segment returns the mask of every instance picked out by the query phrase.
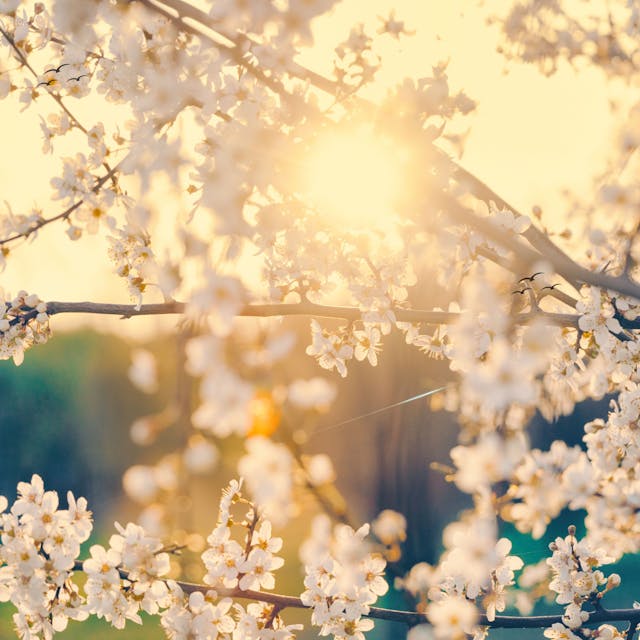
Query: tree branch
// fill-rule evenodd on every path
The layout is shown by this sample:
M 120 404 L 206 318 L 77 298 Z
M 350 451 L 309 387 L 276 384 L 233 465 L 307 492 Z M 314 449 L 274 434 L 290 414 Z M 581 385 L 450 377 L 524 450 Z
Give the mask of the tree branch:
M 253 44 L 258 44 L 245 34 L 231 34 L 223 29 L 218 21 L 205 12 L 191 5 L 183 0 L 137 0 L 146 6 L 155 10 L 159 10 L 158 4 L 161 3 L 176 12 L 176 19 L 188 18 L 215 32 L 239 48 L 245 42 Z M 293 61 L 286 69 L 293 76 L 303 80 L 307 80 L 317 88 L 334 96 L 343 89 L 338 83 Z M 358 96 L 357 98 L 364 104 L 371 104 Z M 164 10 L 164 15 L 170 17 L 169 13 Z
M 135 316 L 185 314 L 186 305 L 181 302 L 172 302 L 142 305 L 83 302 L 66 302 L 52 301 L 47 303 L 47 312 L 49 316 L 65 313 L 83 313 L 103 315 L 117 315 L 125 319 Z M 308 316 L 351 320 L 362 319 L 362 311 L 355 307 L 347 307 L 324 305 L 308 302 L 300 303 L 283 303 L 249 304 L 242 308 L 236 315 L 243 317 Z M 433 325 L 453 323 L 460 317 L 460 313 L 413 309 L 391 308 L 398 321 L 405 322 L 433 324 Z M 515 314 L 514 321 L 518 324 L 525 324 L 539 318 L 553 325 L 577 327 L 578 314 L 549 313 L 537 311 Z
M 45 91 L 58 105 L 70 119 L 75 126 L 87 136 L 88 130 L 82 124 L 74 114 L 68 108 L 59 94 L 51 91 Z M 5 30 L 0 27 L 0 34 L 7 40 L 11 47 L 19 58 L 20 62 L 26 67 L 37 80 L 40 76 L 29 63 L 24 53 L 16 44 L 14 40 Z M 116 171 L 112 169 L 108 162 L 104 161 L 100 164 L 107 170 L 107 176 L 111 178 L 115 187 L 117 183 L 115 176 Z
M 201 584 L 175 581 L 186 595 L 196 592 L 205 594 L 210 591 L 215 591 L 219 597 L 227 597 L 252 600 L 276 605 L 280 609 L 290 608 L 309 609 L 299 597 L 280 594 L 235 588 L 222 588 Z M 487 626 L 493 628 L 544 628 L 563 621 L 563 615 L 519 616 L 496 616 L 493 621 L 489 621 L 485 615 L 479 615 L 478 625 Z M 418 612 L 388 609 L 377 607 L 371 607 L 366 617 L 402 623 L 409 626 L 413 626 L 429 622 L 426 615 Z M 604 609 L 591 613 L 587 624 L 595 624 L 613 621 L 627 621 L 632 625 L 640 623 L 640 609 Z M 80 560 L 74 564 L 74 571 L 83 571 L 83 564 Z M 128 571 L 119 568 L 119 574 L 122 579 L 128 579 Z
M 27 238 L 42 228 L 52 223 L 62 219 L 68 219 L 70 215 L 84 203 L 85 199 L 80 199 L 60 213 L 49 218 L 43 218 L 23 232 L 14 234 L 14 235 L 0 240 L 0 246 L 22 238 Z M 117 172 L 122 164 L 127 159 L 125 158 L 97 180 L 92 190 L 95 193 Z
M 551 263 L 558 273 L 577 289 L 583 283 L 610 290 L 640 300 L 640 285 L 632 281 L 624 274 L 618 277 L 612 277 L 605 274 L 592 272 L 576 263 L 541 230 L 532 225 L 522 235 L 536 251 L 528 250 L 522 245 L 517 246 L 503 234 L 500 243 L 513 249 L 518 257 L 529 263 L 535 256 Z M 241 57 L 241 41 L 251 41 L 241 34 L 236 36 L 227 33 L 206 13 L 181 0 L 138 0 L 147 7 L 161 13 L 187 30 L 202 37 L 206 36 L 184 22 L 184 18 L 191 19 L 204 27 L 214 31 L 234 44 L 234 48 L 209 39 L 215 45 L 234 55 L 234 60 L 255 74 L 255 67 Z M 480 179 L 453 161 L 440 149 L 433 145 L 440 158 L 446 161 L 452 169 L 454 178 L 476 196 L 486 202 L 493 201 L 499 206 L 508 208 L 518 215 L 522 215 Z M 296 63 L 288 72 L 294 76 L 308 81 L 317 88 L 334 96 L 340 88 L 337 83 Z M 270 88 L 282 96 L 292 97 L 273 77 L 261 75 L 260 80 L 265 81 Z M 465 222 L 487 234 L 486 226 L 478 223 L 482 219 L 469 211 Z M 177 15 L 173 16 L 168 10 L 158 6 L 159 2 L 171 8 Z M 359 97 L 363 105 L 372 106 L 368 100 Z
M 577 286 L 582 283 L 613 291 L 640 301 L 640 285 L 628 278 L 625 274 L 615 277 L 609 276 L 604 273 L 594 272 L 579 265 L 566 255 L 541 232 L 537 230 L 527 235 L 533 229 L 533 225 L 526 231 L 522 235 L 529 240 L 529 235 L 537 240 L 539 236 L 545 239 L 543 243 L 546 247 L 540 253 L 522 245 L 515 234 L 500 228 L 491 222 L 490 218 L 482 218 L 469 209 L 461 205 L 451 196 L 443 193 L 440 197 L 445 213 L 458 222 L 471 226 L 490 239 L 511 250 L 527 264 L 532 265 L 540 261 L 548 261 L 557 273 L 569 282 Z
M 549 260 L 556 272 L 577 288 L 581 282 L 617 292 L 640 300 L 640 286 L 626 276 L 612 277 L 602 273 L 595 273 L 577 264 L 543 233 L 533 225 L 522 234 L 537 251 L 529 249 L 517 241 L 513 235 L 500 229 L 462 206 L 451 196 L 442 195 L 447 204 L 447 211 L 454 219 L 474 227 L 489 238 L 514 251 L 514 258 L 517 263 L 530 265 L 539 260 Z M 149 8 L 178 23 L 179 27 L 195 35 L 206 37 L 216 46 L 224 50 L 239 64 L 280 95 L 292 96 L 272 77 L 266 75 L 244 58 L 238 37 L 247 39 L 243 36 L 234 37 L 220 29 L 208 15 L 180 0 L 163 0 L 163 4 L 177 12 L 175 16 L 152 0 L 136 0 Z M 492 200 L 500 206 L 508 208 L 520 216 L 519 212 L 478 178 L 451 160 L 440 150 L 434 146 L 439 155 L 450 163 L 459 182 L 463 183 L 475 196 L 487 202 Z M 298 77 L 306 79 L 323 91 L 334 92 L 339 88 L 334 82 L 297 64 L 292 73 Z M 24 234 L 18 234 L 0 241 L 0 245 L 27 236 L 49 223 L 68 216 L 82 204 L 82 199 L 60 214 L 36 224 Z M 184 18 L 191 19 L 205 27 L 213 30 L 234 44 L 234 47 L 217 42 L 186 23 Z M 115 173 L 118 164 L 97 182 L 96 189 Z M 2 35 L 12 44 L 11 37 L 2 30 Z M 414 321 L 428 321 L 419 318 Z

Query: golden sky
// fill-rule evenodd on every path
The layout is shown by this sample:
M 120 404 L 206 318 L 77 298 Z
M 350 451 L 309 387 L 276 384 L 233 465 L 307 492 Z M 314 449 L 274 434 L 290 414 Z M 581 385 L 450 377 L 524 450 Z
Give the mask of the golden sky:
M 469 0 L 430 1 L 418 0 L 344 0 L 332 15 L 319 19 L 315 25 L 316 45 L 300 61 L 326 72 L 334 46 L 347 37 L 351 25 L 362 21 L 375 27 L 380 24 L 377 16 L 387 16 L 392 8 L 417 34 L 399 41 L 388 38 L 382 43 L 383 68 L 379 75 L 378 92 L 407 76 L 427 76 L 438 61 L 449 59 L 449 82 L 453 91 L 463 88 L 479 107 L 468 119 L 470 130 L 461 163 L 491 185 L 499 193 L 526 214 L 534 204 L 541 205 L 551 223 L 562 214 L 561 190 L 567 188 L 578 193 L 588 192 L 592 179 L 604 166 L 607 149 L 614 132 L 614 122 L 608 108 L 610 89 L 599 71 L 575 71 L 564 66 L 551 78 L 544 77 L 534 67 L 507 63 L 496 51 L 498 31 L 485 25 L 486 11 Z M 15 249 L 0 280 L 2 288 L 14 294 L 21 287 L 48 300 L 127 301 L 127 294 L 105 256 L 106 242 L 94 236 L 73 244 L 66 238 L 64 224 L 43 230 L 35 242 Z M 55 156 L 43 156 L 38 113 L 34 108 L 20 114 L 16 99 L 10 98 L 0 103 L 0 132 L 4 152 L 0 156 L 0 192 L 3 200 L 11 202 L 15 213 L 39 202 L 47 217 L 60 211 L 60 204 L 48 203 L 49 181 L 58 164 Z M 95 107 L 84 109 L 86 122 L 95 117 Z M 42 100 L 44 114 L 54 110 L 53 102 Z M 120 330 L 123 324 L 109 318 L 105 323 Z M 54 330 L 70 323 L 56 317 Z M 503 10 L 507 3 L 493 0 Z

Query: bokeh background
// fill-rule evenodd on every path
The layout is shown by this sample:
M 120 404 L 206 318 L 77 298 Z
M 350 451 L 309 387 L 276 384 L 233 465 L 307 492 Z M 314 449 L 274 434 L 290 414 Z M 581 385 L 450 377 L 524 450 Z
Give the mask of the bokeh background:
M 175 367 L 179 346 L 168 339 L 147 344 L 160 362 L 162 383 L 153 397 L 140 392 L 127 380 L 131 343 L 114 336 L 84 330 L 63 334 L 31 353 L 19 370 L 8 364 L 1 367 L 0 439 L 2 455 L 0 494 L 14 496 L 16 483 L 38 471 L 47 486 L 65 496 L 67 489 L 86 497 L 95 514 L 96 530 L 88 544 L 105 543 L 114 531 L 113 522 L 135 521 L 139 508 L 126 497 L 121 482 L 123 472 L 133 463 L 155 462 L 164 453 L 172 452 L 182 439 L 179 428 L 170 429 L 151 447 L 134 446 L 129 437 L 129 424 L 143 413 L 161 410 L 176 389 Z M 442 527 L 467 505 L 466 498 L 444 479 L 443 472 L 429 468 L 431 463 L 449 463 L 448 451 L 456 442 L 457 426 L 452 416 L 442 411 L 432 411 L 428 400 L 419 400 L 325 432 L 310 440 L 305 451 L 328 453 L 336 468 L 339 487 L 355 522 L 371 521 L 383 508 L 400 510 L 408 519 L 408 538 L 397 568 L 401 573 L 420 561 L 435 562 L 440 551 Z M 380 366 L 374 369 L 362 363 L 355 366 L 341 386 L 334 410 L 322 419 L 328 426 L 441 384 L 451 376 L 442 363 L 427 363 L 416 351 L 393 339 L 387 346 Z M 222 445 L 222 458 L 213 473 L 193 477 L 184 493 L 188 500 L 176 513 L 182 528 L 206 534 L 214 527 L 221 486 L 236 475 L 235 462 L 244 450 L 241 438 L 231 438 Z M 319 511 L 312 498 L 304 501 L 301 514 L 279 533 L 285 538 L 285 567 L 277 576 L 278 592 L 300 593 L 302 576 L 295 548 L 308 533 L 310 517 Z M 579 443 L 583 422 L 606 414 L 607 402 L 583 404 L 575 415 L 551 425 L 538 416 L 531 428 L 533 445 L 546 449 L 553 439 L 563 438 L 571 445 Z M 502 532 L 514 541 L 514 552 L 531 563 L 547 555 L 547 544 L 574 522 L 581 531 L 582 513 L 568 511 L 536 542 L 508 527 Z M 94 619 L 87 623 L 72 623 L 60 638 L 163 638 L 156 620 L 147 620 L 142 628 L 130 623 L 124 631 L 117 631 Z M 640 560 L 628 556 L 618 566 L 624 588 L 609 595 L 609 606 L 627 606 L 640 585 Z M 369 636 L 375 639 L 403 637 L 403 627 L 379 622 Z M 0 638 L 12 638 L 11 605 L 1 605 L 0 610 Z M 314 364 L 302 356 L 289 362 L 292 377 L 314 373 Z M 403 596 L 392 591 L 380 601 L 380 606 L 407 608 Z M 286 621 L 306 621 L 305 613 L 285 611 Z M 539 630 L 519 631 L 517 637 L 539 637 Z M 541 602 L 537 613 L 556 611 L 557 607 Z M 514 637 L 507 631 L 494 631 L 492 638 Z M 300 333 L 307 331 L 306 323 L 298 321 Z M 300 637 L 316 637 L 312 630 Z
M 374 98 L 403 76 L 426 76 L 440 60 L 449 59 L 450 86 L 463 89 L 480 105 L 470 119 L 462 163 L 525 213 L 538 204 L 551 228 L 562 228 L 565 191 L 589 192 L 593 178 L 603 168 L 617 122 L 609 102 L 616 99 L 624 110 L 622 92 L 596 71 L 561 66 L 557 74 L 547 79 L 533 67 L 506 63 L 498 52 L 498 28 L 486 26 L 487 13 L 504 11 L 506 2 L 471 3 L 467 0 L 431 3 L 408 0 L 344 0 L 332 14 L 315 21 L 315 45 L 300 60 L 321 72 L 329 70 L 331 53 L 356 21 L 374 24 L 393 9 L 417 35 L 382 45 L 383 68 L 370 95 Z M 136 447 L 129 438 L 130 424 L 140 416 L 162 410 L 179 389 L 180 343 L 174 336 L 175 319 L 55 318 L 52 323 L 54 339 L 30 351 L 19 369 L 10 361 L 0 363 L 0 493 L 13 498 L 17 482 L 39 472 L 48 488 L 86 496 L 96 516 L 96 533 L 91 543 L 108 540 L 115 519 L 123 523 L 136 517 L 137 507 L 123 495 L 122 474 L 131 464 L 156 460 L 184 438 L 179 429 L 167 430 L 152 447 Z M 440 549 L 440 530 L 466 505 L 463 498 L 430 463 L 449 463 L 448 452 L 456 441 L 457 425 L 448 413 L 431 411 L 432 402 L 423 399 L 329 431 L 308 442 L 307 450 L 329 453 L 336 467 L 339 487 L 355 520 L 369 520 L 386 507 L 404 512 L 410 525 L 400 569 L 422 560 L 434 562 Z M 105 239 L 96 236 L 72 245 L 61 227 L 50 226 L 35 241 L 15 250 L 0 280 L 5 291 L 29 290 L 48 300 L 128 302 L 126 291 L 108 266 Z M 336 380 L 340 392 L 331 413 L 322 419 L 329 425 L 405 399 L 451 380 L 446 364 L 428 360 L 396 338 L 387 341 L 378 368 L 355 363 L 346 381 Z M 0 104 L 0 192 L 17 212 L 36 203 L 50 209 L 48 179 L 56 173 L 57 158 L 42 155 L 38 115 L 48 114 L 49 104 L 22 113 L 12 96 Z M 191 487 L 188 501 L 180 507 L 185 526 L 207 532 L 215 522 L 220 487 L 236 474 L 234 466 L 244 443 L 233 439 L 224 445 L 216 473 L 199 477 Z M 572 417 L 550 425 L 538 417 L 532 427 L 533 444 L 543 449 L 556 437 L 578 445 L 584 422 L 607 413 L 607 399 L 582 406 Z M 154 353 L 160 368 L 160 388 L 154 396 L 141 393 L 129 382 L 130 348 L 140 344 Z M 72 623 L 61 638 L 156 638 L 164 635 L 157 627 L 128 625 L 121 633 L 93 621 L 90 627 Z M 542 557 L 554 536 L 563 535 L 570 521 L 580 525 L 580 513 L 565 514 L 540 542 L 505 531 L 515 539 L 514 552 L 529 561 Z M 640 561 L 627 557 L 619 568 L 625 588 L 610 596 L 609 604 L 628 606 L 640 586 Z M 284 380 L 319 374 L 314 362 L 302 355 L 288 359 L 281 372 Z M 288 568 L 278 580 L 279 591 L 293 593 L 302 583 L 293 553 Z M 302 516 L 287 529 L 287 537 L 302 538 L 315 505 L 307 504 Z M 371 638 L 402 638 L 403 629 L 378 622 Z M 10 606 L 0 606 L 0 638 L 12 638 Z M 298 319 L 286 323 L 299 337 L 298 352 L 303 352 L 309 322 Z M 416 304 L 427 308 L 442 292 L 420 290 Z M 403 598 L 390 593 L 380 605 L 403 608 Z M 287 612 L 284 618 L 294 621 L 299 614 Z

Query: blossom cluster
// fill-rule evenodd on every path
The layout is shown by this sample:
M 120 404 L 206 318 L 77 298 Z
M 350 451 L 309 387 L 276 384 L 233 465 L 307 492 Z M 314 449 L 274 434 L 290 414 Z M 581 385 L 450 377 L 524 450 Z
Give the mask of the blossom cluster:
M 284 560 L 275 554 L 282 549 L 282 538 L 272 537 L 272 526 L 270 521 L 263 518 L 246 499 L 242 498 L 240 482 L 233 481 L 225 491 L 221 500 L 217 525 L 207 539 L 208 549 L 203 553 L 202 558 L 207 571 L 203 581 L 214 588 L 238 588 L 243 591 L 251 590 L 274 589 L 275 579 L 273 572 L 283 566 Z M 232 526 L 244 529 L 244 538 L 241 545 L 232 535 Z M 232 511 L 232 505 L 243 507 L 240 519 Z
M 545 637 L 557 639 L 576 640 L 582 637 L 583 625 L 589 621 L 589 608 L 592 613 L 600 604 L 600 600 L 605 593 L 620 584 L 620 577 L 614 573 L 606 577 L 598 567 L 614 560 L 601 548 L 595 548 L 585 540 L 578 541 L 575 536 L 575 527 L 571 526 L 568 537 L 558 538 L 549 546 L 553 553 L 551 557 L 546 560 L 554 575 L 548 587 L 557 594 L 556 603 L 566 605 L 561 623 L 555 623 L 544 632 Z M 624 638 L 623 634 L 611 625 L 605 624 L 600 626 L 596 632 L 597 637 Z
M 111 623 L 115 628 L 124 628 L 127 619 L 141 623 L 140 610 L 154 615 L 167 604 L 167 585 L 160 577 L 169 572 L 169 555 L 163 551 L 163 545 L 158 539 L 148 535 L 141 526 L 130 523 L 125 527 L 115 523 L 119 533 L 110 537 L 108 550 L 100 545 L 93 545 L 90 549 L 91 557 L 83 562 L 83 570 L 87 576 L 85 587 L 87 597 L 86 610 Z
M 210 547 L 201 555 L 207 572 L 204 578 L 206 585 L 193 592 L 193 585 L 183 585 L 167 578 L 170 571 L 169 549 L 138 525 L 130 523 L 124 527 L 116 523 L 117 534 L 111 536 L 108 546 L 92 544 L 87 560 L 79 561 L 80 545 L 89 539 L 92 529 L 91 513 L 84 498 L 76 499 L 68 492 L 68 509 L 60 510 L 56 491 L 45 491 L 42 479 L 35 474 L 30 481 L 18 483 L 18 497 L 7 514 L 8 501 L 0 496 L 0 601 L 10 601 L 19 611 L 12 617 L 20 638 L 49 638 L 66 628 L 69 620 L 86 620 L 90 614 L 102 618 L 121 630 L 128 620 L 141 624 L 140 612 L 159 616 L 169 638 L 289 640 L 302 625 L 286 625 L 272 605 L 256 602 L 245 607 L 232 603 L 230 598 L 217 599 L 216 589 L 240 591 L 274 589 L 274 570 L 284 565 L 283 559 L 275 555 L 282 547 L 282 540 L 271 535 L 271 523 L 258 515 L 251 504 L 241 496 L 241 482 L 232 481 L 221 498 L 218 524 L 207 540 Z M 232 525 L 246 530 L 243 546 L 230 537 Z M 80 570 L 87 578 L 81 589 L 73 577 Z M 238 507 L 244 507 L 244 518 L 236 524 L 234 511 Z
M 16 624 L 23 635 L 49 635 L 91 612 L 120 627 L 141 614 L 163 612 L 162 624 L 171 637 L 288 638 L 293 632 L 269 605 L 243 607 L 217 597 L 217 590 L 273 590 L 283 540 L 272 536 L 272 524 L 283 525 L 294 511 L 295 459 L 287 447 L 256 427 L 276 428 L 282 408 L 294 414 L 324 409 L 334 395 L 321 384 L 292 383 L 280 399 L 259 389 L 257 380 L 277 387 L 269 369 L 288 354 L 292 341 L 272 334 L 238 359 L 229 354 L 243 342 L 237 319 L 249 302 L 296 304 L 305 312 L 344 303 L 347 322 L 330 329 L 314 318 L 307 352 L 323 368 L 345 376 L 353 360 L 377 365 L 385 337 L 396 331 L 428 357 L 446 359 L 456 382 L 448 387 L 443 405 L 459 414 L 462 430 L 449 479 L 475 499 L 475 509 L 445 530 L 445 553 L 437 567 L 416 566 L 402 584 L 416 596 L 440 638 L 474 633 L 481 613 L 490 621 L 506 607 L 505 593 L 522 563 L 495 529 L 496 514 L 538 539 L 565 507 L 586 510 L 587 541 L 555 541 L 551 586 L 566 609 L 565 623 L 547 632 L 562 637 L 578 634 L 590 607 L 613 582 L 594 569 L 606 547 L 618 554 L 639 551 L 640 351 L 638 300 L 602 284 L 612 282 L 628 293 L 640 263 L 631 219 L 640 201 L 637 184 L 623 172 L 640 142 L 638 108 L 632 110 L 616 143 L 621 155 L 590 205 L 573 206 L 568 230 L 547 234 L 537 207 L 530 218 L 511 209 L 450 159 L 447 145 L 462 144 L 454 121 L 474 110 L 474 101 L 451 88 L 445 63 L 436 64 L 423 79 L 401 78 L 375 106 L 357 92 L 374 80 L 382 64 L 370 26 L 357 25 L 336 46 L 326 79 L 296 63 L 298 51 L 313 40 L 311 21 L 332 9 L 336 0 L 215 1 L 182 20 L 179 1 L 166 14 L 152 3 L 70 2 L 27 4 L 0 0 L 2 43 L 13 62 L 0 72 L 0 99 L 15 92 L 24 108 L 52 106 L 40 122 L 44 153 L 53 154 L 76 135 L 77 152 L 60 158 L 59 172 L 50 182 L 52 197 L 64 210 L 47 218 L 37 209 L 1 217 L 0 267 L 9 257 L 9 243 L 30 238 L 45 224 L 65 220 L 69 239 L 106 233 L 110 257 L 137 308 L 154 296 L 182 301 L 193 335 L 186 347 L 187 372 L 200 380 L 200 401 L 191 422 L 208 436 L 249 435 L 239 468 L 254 502 L 245 502 L 237 482 L 227 490 L 204 556 L 206 589 L 191 592 L 167 580 L 170 562 L 161 542 L 137 525 L 120 526 L 107 547 L 93 545 L 84 564 L 86 603 L 72 580 L 80 544 L 88 535 L 86 505 L 70 497 L 68 511 L 58 510 L 57 499 L 36 476 L 2 521 L 1 595 L 20 606 Z M 404 183 L 385 220 L 334 222 L 307 196 L 299 173 L 319 138 L 363 123 L 403 152 L 397 160 Z M 366 546 L 367 528 L 331 527 L 321 520 L 309 545 L 304 598 L 322 635 L 359 639 L 373 624 L 364 617 L 385 590 L 385 560 Z M 516 2 L 503 25 L 507 43 L 518 43 L 519 56 L 553 72 L 559 59 L 589 59 L 614 76 L 632 74 L 639 14 L 634 2 L 620 3 L 614 14 L 570 19 L 563 2 Z M 127 471 L 125 489 L 144 504 L 177 487 L 180 464 L 201 471 L 215 464 L 217 449 L 201 433 L 191 436 L 185 454 Z M 21 363 L 25 349 L 50 337 L 47 305 L 36 296 L 22 291 L 11 301 L 1 296 L 0 357 Z M 531 448 L 525 427 L 537 409 L 549 420 L 570 413 L 578 402 L 614 394 L 608 416 L 585 424 L 583 447 L 554 442 L 547 451 Z M 372 526 L 389 559 L 398 556 L 406 525 L 388 513 Z M 311 489 L 334 480 L 330 461 L 316 456 L 298 465 Z M 379 35 L 396 38 L 410 31 L 394 13 L 382 19 Z M 442 322 L 398 321 L 424 302 Z M 416 284 L 423 273 L 442 289 L 441 308 Z M 136 437 L 146 442 L 173 417 L 138 425 Z M 114 108 L 113 123 L 95 119 L 94 101 L 102 99 Z M 172 197 L 153 200 L 159 176 Z M 258 254 L 259 286 L 246 266 Z M 601 206 L 607 220 L 590 229 L 595 216 Z
M 46 303 L 35 294 L 29 294 L 25 291 L 21 291 L 12 299 L 5 298 L 4 292 L 0 291 L 0 359 L 12 359 L 16 365 L 22 364 L 24 357 L 24 351 L 34 344 L 46 343 L 50 335 L 49 319 Z
M 316 319 L 311 321 L 311 331 L 312 343 L 306 348 L 306 353 L 314 357 L 323 369 L 335 369 L 344 378 L 347 374 L 347 364 L 350 360 L 365 361 L 375 367 L 378 362 L 378 354 L 381 350 L 383 336 L 389 335 L 397 323 L 396 315 L 392 309 L 405 306 L 408 296 L 408 287 L 416 283 L 416 277 L 408 263 L 399 254 L 379 263 L 375 269 L 373 278 L 369 276 L 361 281 L 354 280 L 348 284 L 349 292 L 362 315 L 361 322 L 335 331 L 325 330 Z M 371 255 L 376 250 L 372 243 L 368 243 L 367 248 Z M 355 253 L 351 260 L 361 260 L 362 256 Z M 359 268 L 355 262 L 352 268 Z
M 45 491 L 42 479 L 35 474 L 29 482 L 18 483 L 18 496 L 9 513 L 1 514 L 0 579 L 1 601 L 11 601 L 18 610 L 13 617 L 18 635 L 27 638 L 51 638 L 54 633 L 65 629 L 69 620 L 86 620 L 91 613 L 103 618 L 117 628 L 123 628 L 127 619 L 141 623 L 140 610 L 155 614 L 166 605 L 168 594 L 167 586 L 161 578 L 169 570 L 169 559 L 159 540 L 148 535 L 142 527 L 130 523 L 125 527 L 116 524 L 119 533 L 110 537 L 109 548 L 94 544 L 90 549 L 90 558 L 81 563 L 78 559 L 81 544 L 89 539 L 92 529 L 91 513 L 84 498 L 75 499 L 71 492 L 67 493 L 68 509 L 60 509 L 56 491 Z M 72 577 L 81 569 L 87 576 L 82 592 Z M 4 510 L 7 506 L 6 498 L 2 497 L 0 503 Z
M 208 587 L 186 594 L 183 586 L 169 580 L 170 606 L 162 613 L 161 622 L 171 639 L 179 639 L 192 637 L 206 639 L 227 638 L 254 640 L 288 640 L 294 638 L 294 631 L 302 629 L 302 625 L 286 625 L 273 605 L 262 603 L 250 603 L 246 608 L 227 597 L 218 599 L 218 592 L 272 590 L 275 585 L 274 571 L 284 565 L 284 559 L 275 555 L 282 547 L 282 539 L 272 536 L 271 522 L 260 515 L 241 494 L 242 482 L 233 480 L 223 492 L 216 526 L 207 539 L 207 548 L 201 556 L 206 569 L 204 582 Z M 232 534 L 236 530 L 244 533 L 240 536 Z
M 36 232 L 43 220 L 42 212 L 35 207 L 28 213 L 14 213 L 10 205 L 6 202 L 7 213 L 0 218 L 0 229 L 3 239 L 27 237 Z M 4 270 L 6 266 L 8 258 L 11 252 L 7 244 L 0 245 L 0 269 Z
M 143 294 L 150 280 L 155 277 L 158 272 L 153 251 L 150 246 L 150 238 L 145 225 L 147 218 L 144 211 L 132 210 L 127 215 L 124 227 L 112 229 L 115 235 L 109 236 L 110 248 L 110 257 L 116 267 L 116 274 L 126 279 L 128 292 L 131 298 L 137 302 L 138 308 L 142 303 Z
M 336 640 L 364 640 L 363 632 L 373 629 L 373 620 L 364 618 L 378 598 L 388 592 L 388 585 L 384 578 L 386 562 L 380 554 L 368 552 L 366 540 L 370 526 L 365 524 L 356 531 L 346 524 L 338 524 L 332 529 L 327 527 L 327 521 L 320 517 L 314 524 L 311 540 L 307 543 L 304 585 L 306 589 L 301 596 L 302 602 L 312 608 L 312 624 L 319 627 L 321 636 L 333 635 Z
M 8 513 L 4 513 L 8 505 L 6 498 L 0 495 L 0 569 L 0 601 L 10 601 L 17 609 L 13 619 L 18 635 L 25 638 L 51 638 L 54 632 L 65 630 L 69 620 L 85 620 L 89 615 L 77 586 L 71 579 L 75 570 L 81 544 L 89 538 L 92 530 L 91 513 L 84 498 L 76 499 L 70 491 L 67 495 L 68 509 L 59 509 L 58 494 L 53 491 L 45 491 L 43 481 L 37 474 L 28 482 L 19 482 L 18 496 Z
M 479 511 L 470 511 L 459 521 L 448 525 L 444 533 L 445 552 L 438 565 L 433 567 L 425 563 L 416 563 L 405 577 L 396 579 L 396 587 L 407 590 L 416 600 L 418 610 L 424 612 L 433 626 L 436 638 L 463 638 L 470 634 L 482 638 L 484 629 L 478 626 L 480 611 L 484 612 L 489 623 L 495 620 L 496 614 L 505 610 L 507 590 L 514 582 L 515 572 L 523 567 L 523 562 L 518 556 L 510 555 L 511 543 L 507 538 L 497 539 L 497 527 L 495 519 L 486 510 L 486 505 L 479 507 Z
M 187 595 L 177 583 L 169 582 L 171 603 L 161 618 L 161 623 L 166 632 L 168 637 L 176 640 L 190 638 L 208 638 L 229 637 L 235 628 L 235 621 L 229 613 L 232 603 L 231 598 L 224 598 L 216 602 L 216 596 L 215 592 L 202 593 L 196 592 Z
M 634 36 L 637 28 L 640 13 L 633 2 L 616 2 L 616 19 L 614 24 L 610 12 L 588 12 L 578 18 L 567 11 L 563 2 L 549 2 L 539 3 L 532 0 L 527 0 L 514 4 L 505 15 L 500 16 L 507 54 L 512 58 L 516 57 L 529 62 L 535 62 L 545 74 L 550 75 L 558 69 L 559 61 L 566 60 L 573 64 L 584 59 L 602 68 L 612 76 L 627 76 L 634 72 L 633 57 L 635 50 Z

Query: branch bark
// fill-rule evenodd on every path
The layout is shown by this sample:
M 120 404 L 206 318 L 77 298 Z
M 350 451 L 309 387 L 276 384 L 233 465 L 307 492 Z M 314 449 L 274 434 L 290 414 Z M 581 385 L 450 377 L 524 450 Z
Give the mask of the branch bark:
M 281 594 L 234 588 L 215 588 L 201 584 L 175 581 L 186 594 L 197 592 L 205 594 L 214 589 L 219 597 L 226 597 L 252 600 L 276 605 L 280 609 L 290 608 L 309 609 L 299 597 Z M 556 623 L 562 623 L 563 615 L 519 616 L 496 616 L 493 621 L 489 621 L 485 615 L 481 615 L 478 622 L 479 626 L 487 626 L 493 628 L 540 628 L 549 627 Z M 398 610 L 376 607 L 371 607 L 366 617 L 402 623 L 410 627 L 429 622 L 426 615 L 418 612 Z M 608 622 L 626 621 L 633 625 L 640 623 L 640 609 L 603 609 L 591 613 L 587 624 L 596 624 Z M 82 571 L 82 562 L 76 562 L 73 570 Z M 128 573 L 124 570 L 119 570 L 122 579 L 128 579 Z
M 47 303 L 47 312 L 49 316 L 65 313 L 85 313 L 103 315 L 117 315 L 124 319 L 136 316 L 184 314 L 187 306 L 181 302 L 172 302 L 140 305 L 85 302 L 66 302 L 52 301 Z M 283 303 L 249 304 L 242 308 L 237 315 L 243 317 L 305 316 L 353 320 L 361 319 L 362 311 L 355 307 L 347 307 L 324 305 L 308 302 L 299 303 Z M 398 321 L 436 325 L 453 323 L 461 314 L 452 312 L 396 308 L 392 310 Z M 513 315 L 514 321 L 518 324 L 524 324 L 540 318 L 552 325 L 577 327 L 578 314 L 547 313 L 540 310 Z

